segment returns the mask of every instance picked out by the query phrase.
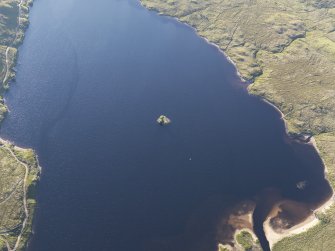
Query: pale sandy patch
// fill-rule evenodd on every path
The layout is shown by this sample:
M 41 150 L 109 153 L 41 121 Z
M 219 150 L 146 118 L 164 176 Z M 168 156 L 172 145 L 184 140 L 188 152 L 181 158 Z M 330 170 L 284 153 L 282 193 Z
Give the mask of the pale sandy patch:
M 269 243 L 272 249 L 273 245 L 281 240 L 286 237 L 291 237 L 291 236 L 305 232 L 311 228 L 317 225 L 319 222 L 315 215 L 317 213 L 323 213 L 325 212 L 333 205 L 335 197 L 334 198 L 334 194 L 328 201 L 315 210 L 314 211 L 312 215 L 307 218 L 307 219 L 291 228 L 286 230 L 281 230 L 281 233 L 277 232 L 271 227 L 270 222 L 271 218 L 279 211 L 278 207 L 272 212 L 264 223 L 263 225 L 265 234 Z

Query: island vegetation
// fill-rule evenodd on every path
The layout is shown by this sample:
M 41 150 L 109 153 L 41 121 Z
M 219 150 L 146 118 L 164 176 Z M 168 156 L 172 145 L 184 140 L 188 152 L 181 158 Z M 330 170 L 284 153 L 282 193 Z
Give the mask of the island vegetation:
M 259 96 L 273 104 L 281 111 L 289 134 L 296 136 L 308 135 L 314 137 L 310 140 L 315 143 L 326 167 L 326 174 L 331 186 L 335 188 L 335 49 L 335 1 L 325 0 L 225 0 L 140 0 L 144 6 L 161 14 L 173 17 L 193 27 L 199 35 L 218 46 L 231 60 L 236 66 L 240 77 L 249 83 L 248 88 L 250 94 Z M 330 219 L 325 222 L 321 220 L 317 225 L 305 232 L 285 238 L 273 246 L 273 250 L 283 250 L 287 251 L 308 250 L 333 250 L 335 246 L 335 229 L 334 225 L 335 213 L 335 208 L 333 204 L 324 214 L 324 218 Z
M 157 123 L 162 126 L 165 125 L 170 124 L 171 122 L 171 121 L 168 117 L 164 115 L 160 115 L 157 120 Z
M 262 250 L 261 249 L 258 242 L 256 241 L 254 237 L 249 231 L 250 230 L 242 230 L 238 232 L 235 237 L 236 241 L 244 251 L 249 251 L 254 250 L 252 251 L 260 250 Z
M 0 139 L 0 237 L 0 251 L 15 251 L 24 250 L 27 244 L 31 233 L 34 210 L 36 202 L 34 190 L 39 177 L 40 170 L 36 156 L 32 150 L 19 148 L 4 140 Z M 24 35 L 24 31 L 28 24 L 28 11 L 32 1 L 20 0 L 2 0 L 0 3 L 0 79 L 1 83 L 0 87 L 0 122 L 4 119 L 7 109 L 4 103 L 3 96 L 4 92 L 8 89 L 8 84 L 15 76 L 14 67 L 17 55 L 17 49 L 23 40 Z

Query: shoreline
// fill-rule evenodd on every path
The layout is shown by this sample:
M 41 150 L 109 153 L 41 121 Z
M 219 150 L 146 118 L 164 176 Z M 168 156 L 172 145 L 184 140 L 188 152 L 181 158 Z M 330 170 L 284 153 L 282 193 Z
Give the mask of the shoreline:
M 41 167 L 39 164 L 38 156 L 34 150 L 17 146 L 17 145 L 9 140 L 4 139 L 0 137 L 0 141 L 1 147 L 7 150 L 15 161 L 17 161 L 18 165 L 24 167 L 25 171 L 23 180 L 22 189 L 23 210 L 24 212 L 20 224 L 20 230 L 12 236 L 16 238 L 15 242 L 9 243 L 13 241 L 6 238 L 1 238 L 6 248 L 10 251 L 24 250 L 28 246 L 33 230 L 33 223 L 36 206 L 36 196 L 34 190 L 41 176 Z M 15 77 L 16 73 L 14 69 L 18 54 L 18 49 L 23 43 L 25 32 L 28 27 L 29 23 L 27 22 L 23 24 L 21 19 L 25 18 L 29 21 L 29 10 L 33 3 L 33 0 L 21 0 L 18 4 L 19 9 L 17 19 L 18 20 L 14 40 L 7 46 L 5 54 L 5 64 L 6 70 L 5 75 L 2 81 L 1 93 L 0 94 L 2 98 L 3 96 L 9 86 L 9 84 Z M 6 111 L 4 115 L 4 120 L 8 111 L 5 99 L 4 100 L 4 104 L 6 108 Z M 9 54 L 10 50 L 15 50 L 14 54 L 11 57 Z
M 24 148 L 16 146 L 13 142 L 0 138 L 0 147 L 6 149 L 17 163 L 25 169 L 22 187 L 23 193 L 23 199 L 24 218 L 19 226 L 20 230 L 17 236 L 13 248 L 8 240 L 4 238 L 3 240 L 5 243 L 8 251 L 22 250 L 27 247 L 30 238 L 32 233 L 32 227 L 35 209 L 36 207 L 36 199 L 34 193 L 29 193 L 29 190 L 34 189 L 39 181 L 41 173 L 41 168 L 38 160 L 38 156 L 32 149 L 28 148 Z M 30 151 L 31 157 L 26 156 L 26 154 Z M 34 158 L 31 161 L 30 157 Z
M 283 231 L 283 233 L 278 233 L 273 230 L 269 223 L 270 218 L 271 216 L 269 215 L 266 220 L 263 224 L 263 228 L 267 239 L 270 245 L 271 250 L 274 245 L 283 239 L 289 237 L 305 232 L 319 224 L 321 222 L 315 217 L 315 213 L 320 212 L 325 213 L 335 202 L 335 197 L 334 190 L 327 178 L 327 175 L 329 172 L 328 168 L 321 156 L 320 151 L 317 145 L 315 138 L 311 136 L 310 140 L 306 142 L 302 142 L 302 141 L 298 139 L 294 139 L 290 134 L 288 130 L 287 122 L 285 119 L 285 114 L 276 106 L 265 98 L 261 98 L 263 102 L 264 102 L 271 106 L 281 115 L 281 119 L 284 123 L 286 136 L 287 136 L 289 140 L 296 140 L 301 144 L 305 144 L 309 145 L 315 149 L 321 160 L 324 168 L 324 174 L 325 178 L 329 184 L 332 191 L 331 197 L 323 203 L 316 209 L 314 210 L 312 215 L 297 225 L 296 225 L 289 229 Z M 275 204 L 274 208 L 278 206 Z
M 307 231 L 311 228 L 319 224 L 320 224 L 320 220 L 314 215 L 317 213 L 324 213 L 334 204 L 335 196 L 335 195 L 332 195 L 332 196 L 316 209 L 315 210 L 314 209 L 312 214 L 303 221 L 289 229 L 285 230 L 284 230 L 280 233 L 276 232 L 270 225 L 270 221 L 271 215 L 269 215 L 263 225 L 264 231 L 271 248 L 272 249 L 275 244 L 285 238 L 293 236 Z M 278 202 L 274 210 L 279 210 L 278 206 L 279 202 Z
M 240 229 L 236 229 L 234 235 L 234 242 L 236 243 L 236 247 L 234 248 L 238 248 L 242 250 L 245 248 L 240 244 L 242 243 L 239 243 L 237 237 L 240 233 L 244 231 L 249 233 L 252 237 L 254 244 L 257 242 L 258 238 L 252 229 L 246 228 L 242 228 Z
M 147 10 L 156 12 L 158 15 L 166 17 L 178 22 L 180 24 L 185 25 L 193 30 L 197 36 L 204 40 L 208 44 L 215 47 L 235 68 L 235 72 L 242 82 L 248 84 L 244 87 L 248 95 L 257 97 L 265 103 L 269 105 L 275 109 L 279 113 L 280 117 L 284 124 L 285 132 L 286 137 L 291 141 L 295 140 L 302 144 L 307 144 L 313 147 L 319 156 L 322 162 L 324 169 L 325 180 L 327 181 L 331 188 L 332 192 L 332 196 L 327 200 L 323 203 L 313 212 L 314 220 L 309 217 L 299 224 L 287 230 L 282 234 L 275 233 L 270 226 L 267 226 L 269 218 L 269 215 L 266 220 L 263 224 L 263 228 L 266 237 L 269 242 L 271 249 L 278 242 L 284 238 L 308 231 L 308 230 L 317 225 L 319 221 L 314 215 L 315 212 L 322 212 L 326 211 L 334 204 L 335 200 L 334 190 L 329 181 L 327 177 L 328 169 L 321 155 L 315 139 L 312 135 L 306 143 L 298 139 L 294 139 L 294 137 L 290 133 L 288 129 L 288 124 L 285 118 L 285 114 L 273 103 L 263 97 L 258 95 L 250 94 L 247 88 L 251 83 L 247 80 L 243 78 L 239 71 L 236 63 L 215 43 L 210 41 L 206 38 L 200 35 L 197 29 L 188 23 L 181 20 L 177 17 L 170 16 L 162 13 L 157 9 L 153 8 L 147 7 L 142 3 L 142 0 L 139 0 L 140 5 Z M 255 78 L 261 76 L 261 75 L 255 77 Z M 306 137 L 302 135 L 300 136 Z
M 165 17 L 171 19 L 179 24 L 185 25 L 186 26 L 192 30 L 197 36 L 204 40 L 207 44 L 216 48 L 220 54 L 224 54 L 223 55 L 227 60 L 229 62 L 234 66 L 236 75 L 237 75 L 242 82 L 247 84 L 248 85 L 251 83 L 248 80 L 244 79 L 241 73 L 240 73 L 236 64 L 218 45 L 213 42 L 209 41 L 210 40 L 205 37 L 200 35 L 197 29 L 188 23 L 181 20 L 177 17 L 166 15 L 162 13 L 158 10 L 154 8 L 146 7 L 142 2 L 142 0 L 139 0 L 140 5 L 144 8 L 149 11 L 153 11 L 153 12 L 157 13 L 157 15 Z M 246 89 L 247 87 L 247 86 L 245 87 Z

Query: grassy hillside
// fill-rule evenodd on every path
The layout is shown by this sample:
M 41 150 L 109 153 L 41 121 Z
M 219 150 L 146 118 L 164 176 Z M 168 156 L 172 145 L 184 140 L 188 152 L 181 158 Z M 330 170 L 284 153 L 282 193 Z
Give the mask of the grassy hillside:
M 31 232 L 31 227 L 34 209 L 36 203 L 34 198 L 35 194 L 34 190 L 39 174 L 39 169 L 34 152 L 30 150 L 18 148 L 7 142 L 0 140 L 0 170 L 1 174 L 0 179 L 0 250 L 24 250 Z
M 157 11 L 162 14 L 176 17 L 181 21 L 187 23 L 195 28 L 199 35 L 218 45 L 232 60 L 236 65 L 241 77 L 252 83 L 249 87 L 250 93 L 263 97 L 275 105 L 284 113 L 289 133 L 314 135 L 317 144 L 321 155 L 328 169 L 328 177 L 334 189 L 335 155 L 335 27 L 335 1 L 331 0 L 197 0 L 141 0 L 142 4 L 146 7 Z M 335 230 L 330 223 L 326 225 L 319 225 L 308 232 L 293 238 L 286 238 L 275 246 L 273 250 L 320 250 L 314 248 L 322 244 L 323 250 L 332 250 L 335 245 Z M 335 209 L 331 208 L 327 213 L 330 218 L 335 219 Z

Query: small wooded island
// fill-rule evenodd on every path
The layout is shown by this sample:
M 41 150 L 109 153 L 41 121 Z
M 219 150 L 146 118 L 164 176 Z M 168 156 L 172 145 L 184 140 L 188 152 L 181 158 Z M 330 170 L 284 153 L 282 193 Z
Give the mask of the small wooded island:
M 160 115 L 156 121 L 158 121 L 156 122 L 162 126 L 166 125 L 171 123 L 171 121 L 168 117 L 164 115 Z

